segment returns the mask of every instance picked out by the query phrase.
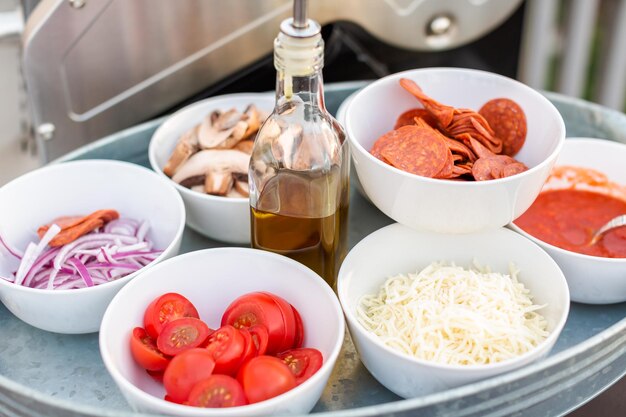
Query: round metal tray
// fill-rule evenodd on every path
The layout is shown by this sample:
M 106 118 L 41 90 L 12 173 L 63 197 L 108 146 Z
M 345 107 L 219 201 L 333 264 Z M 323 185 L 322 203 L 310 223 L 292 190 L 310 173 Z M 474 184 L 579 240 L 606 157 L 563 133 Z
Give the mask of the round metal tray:
M 344 416 L 439 416 L 556 416 L 564 414 L 593 398 L 626 373 L 626 303 L 602 306 L 594 306 L 573 303 L 566 326 L 549 358 L 513 372 L 462 387 L 414 399 L 402 400 L 377 383 L 360 362 L 348 335 L 339 361 L 322 397 L 312 412 Z M 60 335 L 38 330 L 23 323 L 0 306 L 0 416 L 99 416 L 104 417 L 141 416 L 130 409 L 105 369 L 99 355 L 97 334 L 83 335 Z M 582 101 L 554 94 L 546 94 L 561 112 L 566 122 L 568 136 L 590 136 L 626 142 L 626 115 Z M 159 119 L 123 131 L 82 148 L 66 156 L 62 160 L 101 158 L 124 160 L 148 166 L 147 149 L 151 135 L 164 119 Z M 392 222 L 357 193 L 352 193 L 350 219 L 350 247 L 371 232 Z M 327 105 L 332 112 L 336 111 L 340 103 L 364 83 L 329 85 L 326 91 Z M 182 252 L 225 245 L 206 238 L 190 230 L 185 230 Z

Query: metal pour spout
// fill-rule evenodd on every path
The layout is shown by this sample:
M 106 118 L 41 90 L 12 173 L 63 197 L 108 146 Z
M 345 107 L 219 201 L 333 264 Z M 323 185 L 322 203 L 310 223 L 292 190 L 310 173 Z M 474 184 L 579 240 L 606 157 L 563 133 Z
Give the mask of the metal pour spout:
M 307 0 L 294 0 L 293 9 L 293 20 L 292 25 L 297 29 L 304 29 L 308 26 L 307 17 Z
M 281 23 L 280 29 L 283 34 L 295 38 L 309 38 L 318 35 L 321 31 L 321 26 L 316 21 L 307 18 L 307 0 L 294 0 L 293 7 L 293 17 L 285 20 Z

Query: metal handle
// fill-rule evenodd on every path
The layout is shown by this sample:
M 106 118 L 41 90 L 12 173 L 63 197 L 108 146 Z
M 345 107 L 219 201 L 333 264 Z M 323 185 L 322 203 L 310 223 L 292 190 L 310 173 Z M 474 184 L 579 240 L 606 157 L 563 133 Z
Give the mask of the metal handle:
M 608 231 L 615 228 L 626 226 L 626 214 L 620 215 L 612 219 L 600 228 L 594 235 L 591 240 L 590 245 L 597 243 L 601 236 Z

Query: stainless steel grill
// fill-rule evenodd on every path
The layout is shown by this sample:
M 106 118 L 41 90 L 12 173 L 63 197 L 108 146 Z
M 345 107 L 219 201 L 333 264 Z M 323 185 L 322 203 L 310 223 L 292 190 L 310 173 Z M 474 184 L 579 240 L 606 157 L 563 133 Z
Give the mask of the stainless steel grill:
M 42 0 L 29 16 L 24 34 L 24 63 L 36 130 L 43 160 L 53 159 L 85 143 L 155 116 L 212 84 L 257 61 L 269 53 L 280 22 L 291 10 L 291 0 L 132 0 Z M 311 16 L 322 23 L 350 21 L 363 27 L 375 37 L 391 45 L 420 50 L 450 49 L 477 39 L 497 26 L 517 8 L 522 0 L 342 0 L 318 0 L 310 2 Z

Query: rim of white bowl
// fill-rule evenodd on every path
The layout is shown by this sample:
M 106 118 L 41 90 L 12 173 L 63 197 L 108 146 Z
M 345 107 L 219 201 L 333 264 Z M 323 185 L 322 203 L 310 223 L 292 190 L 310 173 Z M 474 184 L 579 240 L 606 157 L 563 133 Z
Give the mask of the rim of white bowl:
M 366 330 L 358 320 L 353 310 L 356 306 L 351 305 L 348 300 L 347 290 L 344 283 L 342 271 L 346 261 L 354 251 L 367 239 L 388 228 L 402 228 L 414 231 L 415 233 L 438 234 L 433 232 L 416 231 L 398 223 L 393 223 L 372 233 L 355 245 L 345 258 L 339 273 L 337 285 L 339 299 L 348 322 L 369 341 L 397 358 L 441 370 L 462 372 L 467 371 L 496 370 L 514 365 L 537 353 L 541 349 L 556 342 L 566 323 L 569 313 L 571 300 L 567 281 L 559 266 L 548 254 L 545 250 L 531 240 L 511 230 L 504 228 L 486 230 L 477 233 L 501 233 L 508 234 L 513 239 L 518 239 L 538 251 L 537 255 L 545 257 L 558 273 L 557 278 L 565 291 L 566 301 L 562 313 L 547 337 L 530 351 L 516 357 L 492 364 L 460 365 L 443 364 L 420 359 L 396 350 L 386 345 L 374 334 Z M 452 238 L 456 235 L 448 235 Z
M 580 253 L 561 248 L 539 239 L 526 231 L 514 223 L 515 220 L 508 225 L 508 226 L 518 233 L 531 240 L 540 246 L 544 246 L 558 253 L 583 260 L 619 264 L 626 263 L 626 258 L 613 258 L 590 255 Z M 620 149 L 620 151 L 626 151 L 626 144 L 619 142 L 598 138 L 582 137 L 572 137 L 566 139 L 566 146 L 571 143 L 571 146 L 586 145 L 598 145 L 616 149 Z M 597 168 L 590 168 L 598 170 Z
M 178 119 L 183 115 L 198 108 L 210 104 L 218 104 L 221 102 L 228 102 L 229 100 L 249 97 L 252 100 L 266 99 L 270 98 L 275 101 L 275 98 L 270 91 L 265 93 L 235 93 L 210 97 L 193 103 L 178 110 L 170 115 L 154 132 L 150 140 L 148 150 L 148 157 L 152 170 L 172 184 L 178 192 L 190 197 L 198 198 L 202 200 L 226 203 L 227 204 L 236 204 L 249 203 L 249 198 L 241 197 L 232 197 L 216 196 L 195 191 L 185 187 L 175 182 L 163 172 L 163 168 L 158 164 L 156 154 L 157 150 L 169 143 L 169 140 L 162 139 L 161 144 L 157 146 L 155 138 L 165 135 L 161 132 L 171 125 L 175 125 L 179 124 Z M 224 107 L 228 107 L 227 103 Z M 201 123 L 200 119 L 197 123 Z
M 132 392 L 133 396 L 138 396 L 162 412 L 178 412 L 183 411 L 186 415 L 195 417 L 218 416 L 229 416 L 257 412 L 267 408 L 269 412 L 276 405 L 294 398 L 322 378 L 322 369 L 326 370 L 330 367 L 332 372 L 343 344 L 345 333 L 344 314 L 339 299 L 327 283 L 314 271 L 300 263 L 284 256 L 270 252 L 257 249 L 237 247 L 220 247 L 193 251 L 168 259 L 156 265 L 147 272 L 121 289 L 115 296 L 105 311 L 101 324 L 99 336 L 99 345 L 101 356 L 107 370 L 117 384 L 122 385 L 123 389 Z M 142 280 L 149 280 L 150 274 L 156 272 L 161 268 L 165 268 L 172 264 L 184 262 L 188 258 L 206 256 L 207 253 L 212 254 L 222 252 L 244 252 L 281 262 L 287 262 L 316 281 L 331 301 L 331 305 L 338 320 L 339 334 L 330 354 L 325 358 L 321 368 L 307 380 L 290 390 L 273 398 L 252 404 L 229 408 L 200 408 L 172 403 L 143 391 L 123 376 L 111 358 L 112 354 L 108 351 L 105 341 L 108 337 L 109 326 L 104 325 L 110 321 L 109 316 L 123 294 L 136 286 L 142 285 Z
M 22 181 L 52 170 L 62 170 L 68 165 L 106 165 L 119 167 L 123 166 L 126 169 L 136 170 L 138 172 L 146 173 L 167 187 L 169 191 L 173 191 L 172 197 L 177 203 L 177 210 L 180 214 L 180 221 L 174 237 L 171 241 L 158 257 L 145 266 L 138 270 L 119 279 L 90 287 L 71 289 L 41 289 L 28 287 L 21 285 L 17 285 L 0 278 L 0 285 L 5 285 L 14 290 L 36 293 L 61 294 L 83 294 L 91 292 L 103 291 L 115 285 L 121 285 L 131 280 L 139 274 L 154 266 L 165 258 L 172 247 L 181 237 L 184 231 L 186 220 L 186 213 L 183 201 L 181 197 L 171 185 L 164 181 L 154 173 L 151 169 L 132 163 L 118 160 L 96 159 L 88 159 L 84 160 L 77 160 L 57 163 L 45 166 L 29 172 L 9 182 L 2 188 L 10 186 L 13 187 L 18 186 Z
M 448 67 L 431 67 L 427 68 L 413 69 L 392 74 L 379 79 L 358 90 L 348 105 L 345 117 L 345 126 L 349 142 L 353 146 L 368 159 L 379 165 L 408 178 L 418 178 L 424 181 L 439 184 L 449 185 L 453 187 L 484 187 L 490 184 L 500 184 L 515 181 L 522 177 L 541 169 L 555 159 L 560 152 L 564 143 L 566 131 L 564 121 L 558 110 L 545 96 L 528 86 L 514 79 L 486 71 L 471 69 Z M 538 164 L 521 173 L 508 177 L 483 181 L 454 181 L 425 177 L 406 172 L 383 162 L 375 157 L 360 144 L 351 133 L 351 121 L 354 102 L 363 94 L 376 87 L 381 83 L 391 79 L 396 79 L 404 77 L 411 78 L 410 74 L 420 73 L 445 72 L 457 74 L 461 73 L 477 75 L 481 77 L 489 77 L 499 79 L 510 83 L 519 85 L 531 95 L 536 97 L 541 101 L 558 116 L 558 123 L 559 137 L 554 150 Z

